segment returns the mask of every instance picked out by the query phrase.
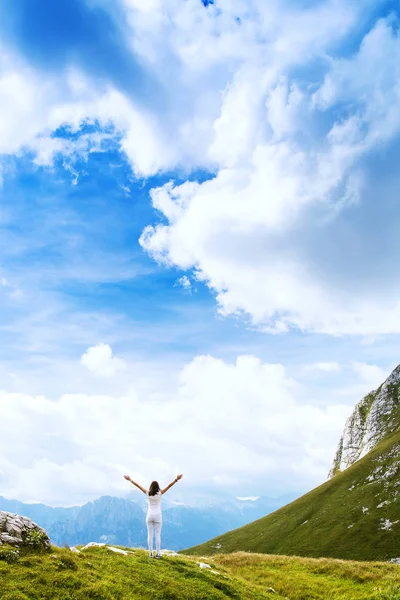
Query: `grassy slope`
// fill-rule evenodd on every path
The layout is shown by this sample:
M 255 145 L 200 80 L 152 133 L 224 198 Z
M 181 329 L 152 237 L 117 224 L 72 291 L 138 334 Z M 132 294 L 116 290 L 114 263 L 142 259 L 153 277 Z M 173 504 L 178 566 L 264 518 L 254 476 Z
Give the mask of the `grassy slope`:
M 400 566 L 373 562 L 358 562 L 328 559 L 316 559 L 243 553 L 237 553 L 228 555 L 219 555 L 214 558 L 218 567 L 224 567 L 228 573 L 235 573 L 236 577 L 249 582 L 265 590 L 272 587 L 277 594 L 269 594 L 269 598 L 284 598 L 288 600 L 400 600 Z
M 91 600 L 212 600 L 216 599 L 259 600 L 272 597 L 276 600 L 400 600 L 400 566 L 380 563 L 358 563 L 325 559 L 304 559 L 241 553 L 217 556 L 212 564 L 220 575 L 200 569 L 193 557 L 165 557 L 160 561 L 149 559 L 144 551 L 136 550 L 127 556 L 116 555 L 104 548 L 94 548 L 76 556 L 66 549 L 53 548 L 52 553 L 44 555 L 29 555 L 10 565 L 0 560 L 0 599 L 5 600 Z
M 128 549 L 130 554 L 126 556 L 116 554 L 105 548 L 92 548 L 78 555 L 74 554 L 68 549 L 53 548 L 49 554 L 29 554 L 10 564 L 0 560 L 0 599 L 5 600 L 191 600 L 220 600 L 227 599 L 260 600 L 267 597 L 264 591 L 244 580 L 237 580 L 222 572 L 216 574 L 199 567 L 195 560 L 181 557 L 164 557 L 160 560 L 150 559 L 145 551 Z
M 400 431 L 384 440 L 364 458 L 342 473 L 290 504 L 259 520 L 186 551 L 185 554 L 210 554 L 242 551 L 315 557 L 332 557 L 356 560 L 385 560 L 400 556 Z M 394 523 L 390 532 L 382 528 L 386 519 Z M 390 503 L 378 508 L 387 499 Z

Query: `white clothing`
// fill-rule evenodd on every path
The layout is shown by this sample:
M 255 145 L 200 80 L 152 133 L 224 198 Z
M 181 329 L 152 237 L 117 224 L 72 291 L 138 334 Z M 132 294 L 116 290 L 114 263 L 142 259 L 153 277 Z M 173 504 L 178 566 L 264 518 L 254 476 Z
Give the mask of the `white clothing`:
M 148 499 L 148 507 L 147 518 L 152 517 L 159 517 L 161 520 L 161 506 L 162 494 L 160 490 L 156 495 L 152 496 L 151 497 L 147 491 L 146 495 Z
M 147 519 L 146 520 L 148 531 L 148 547 L 150 554 L 153 552 L 153 539 L 155 536 L 156 542 L 156 551 L 158 555 L 160 554 L 161 542 L 161 532 L 162 522 L 160 521 L 158 522 Z
M 148 499 L 148 510 L 146 518 L 146 522 L 148 530 L 148 544 L 149 552 L 153 553 L 153 538 L 156 537 L 156 548 L 157 554 L 160 554 L 161 540 L 162 517 L 161 508 L 162 493 L 160 492 L 153 496 L 149 496 L 148 492 L 145 493 Z

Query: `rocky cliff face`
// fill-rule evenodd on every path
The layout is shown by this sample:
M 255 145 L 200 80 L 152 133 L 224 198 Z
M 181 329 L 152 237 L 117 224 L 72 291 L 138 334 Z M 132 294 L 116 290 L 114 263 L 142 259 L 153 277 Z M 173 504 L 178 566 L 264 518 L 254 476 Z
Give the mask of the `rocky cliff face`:
M 363 398 L 347 421 L 337 451 L 329 478 L 346 469 L 364 456 L 371 450 L 384 438 L 400 428 L 400 364 L 379 388 Z

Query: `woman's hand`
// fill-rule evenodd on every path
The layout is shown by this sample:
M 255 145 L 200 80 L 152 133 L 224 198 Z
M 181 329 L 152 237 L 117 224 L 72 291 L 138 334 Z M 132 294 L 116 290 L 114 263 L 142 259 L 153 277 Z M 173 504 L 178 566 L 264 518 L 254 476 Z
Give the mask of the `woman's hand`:
M 176 479 L 178 482 L 181 478 L 182 480 L 183 475 L 182 474 L 178 474 L 180 475 L 177 475 Z
M 129 475 L 124 475 L 124 477 L 127 481 L 131 481 L 131 479 Z

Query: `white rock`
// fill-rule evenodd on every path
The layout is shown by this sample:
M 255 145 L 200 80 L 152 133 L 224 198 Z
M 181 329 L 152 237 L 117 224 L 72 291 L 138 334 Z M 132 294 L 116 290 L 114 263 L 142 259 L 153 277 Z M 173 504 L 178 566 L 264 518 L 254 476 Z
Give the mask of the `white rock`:
M 392 522 L 388 519 L 382 519 L 381 521 L 381 525 L 380 529 L 388 531 L 391 531 L 393 525 L 399 523 L 399 520 Z
M 107 549 L 112 551 L 113 552 L 124 555 L 128 555 L 128 552 L 124 550 L 115 547 L 109 546 L 107 546 Z
M 107 545 L 104 543 L 91 542 L 82 548 L 82 551 L 89 549 L 93 547 L 103 547 Z
M 211 569 L 211 566 L 209 564 L 201 562 L 198 563 L 198 564 L 201 569 Z
M 1 533 L 3 534 L 0 534 L 0 540 L 2 544 L 17 545 L 19 545 L 20 542 L 18 538 L 14 536 L 9 535 L 5 533 Z
M 77 554 L 81 554 L 80 550 L 79 550 L 75 547 L 70 547 L 70 551 Z
M 42 535 L 43 548 L 48 549 L 50 546 L 50 541 L 45 531 L 35 523 L 26 517 L 22 517 L 16 514 L 4 511 L 0 511 L 0 544 L 7 543 L 11 545 L 18 546 L 23 545 L 25 536 L 32 531 L 36 531 Z

